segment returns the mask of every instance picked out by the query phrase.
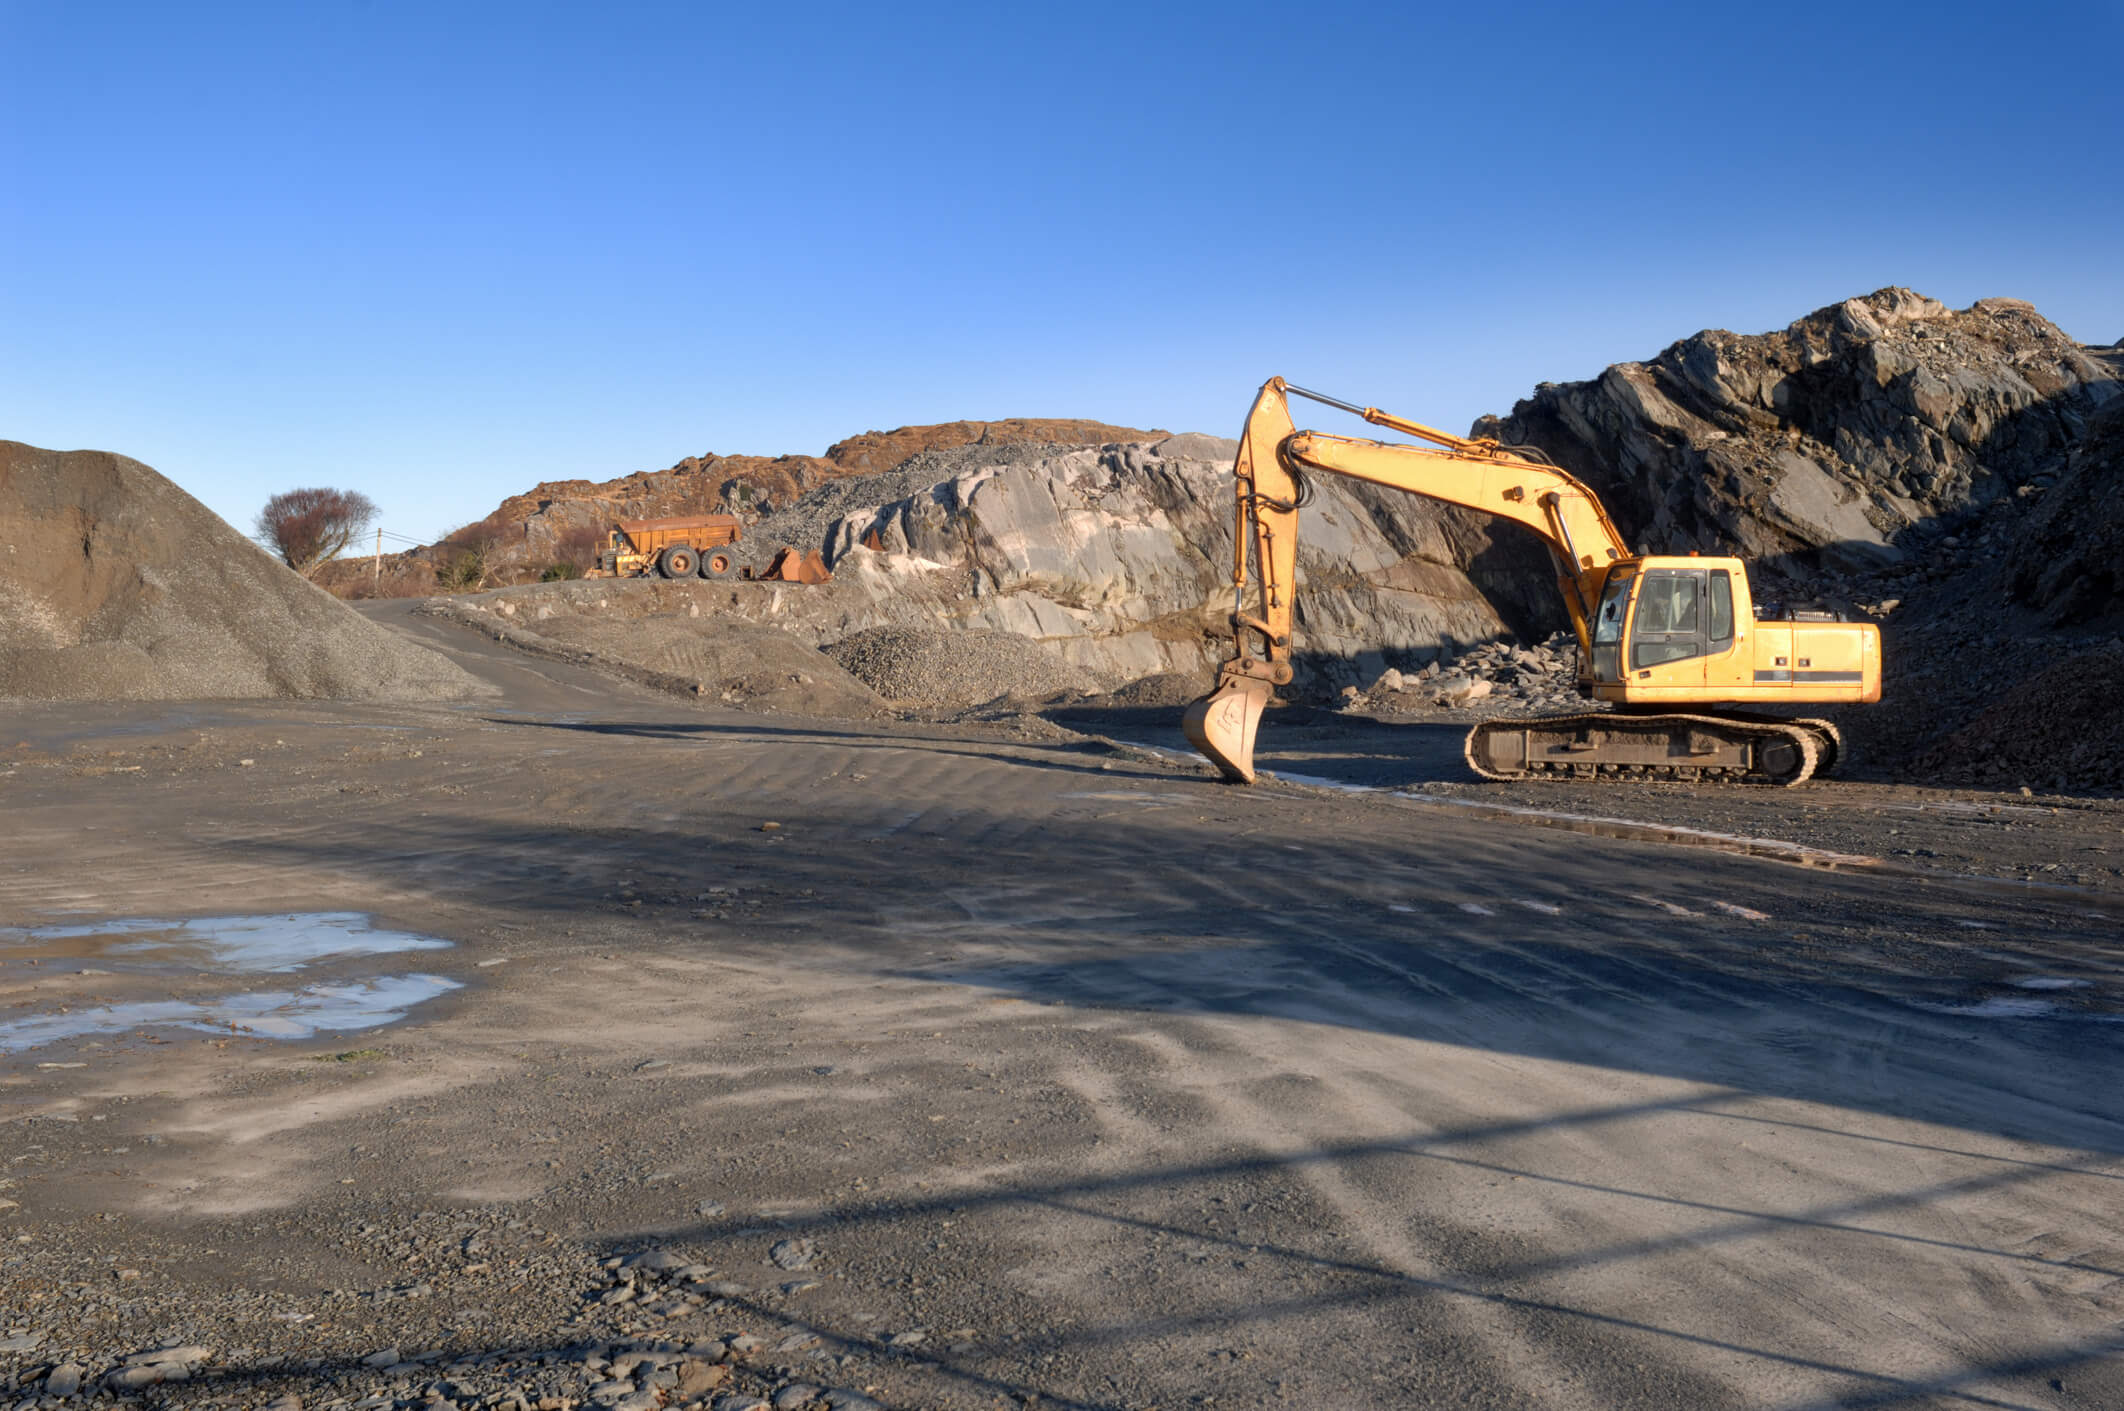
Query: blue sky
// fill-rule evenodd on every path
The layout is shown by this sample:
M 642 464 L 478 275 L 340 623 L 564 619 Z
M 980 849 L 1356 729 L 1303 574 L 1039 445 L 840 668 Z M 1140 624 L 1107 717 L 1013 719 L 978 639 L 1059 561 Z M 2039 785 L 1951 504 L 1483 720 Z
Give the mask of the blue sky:
M 1707 326 L 1757 331 L 1892 282 L 1962 305 L 1991 294 L 2024 297 L 2084 342 L 2124 338 L 2124 183 L 2115 100 L 2124 4 L 1451 5 L 399 4 L 0 4 L 0 438 L 121 451 L 154 465 L 243 529 L 271 492 L 316 483 L 368 492 L 394 532 L 427 539 L 542 479 L 614 476 L 706 452 L 813 452 L 860 430 L 962 418 L 1065 416 L 1232 434 L 1256 385 L 1271 374 L 1457 429 L 1546 381 L 1584 377 Z

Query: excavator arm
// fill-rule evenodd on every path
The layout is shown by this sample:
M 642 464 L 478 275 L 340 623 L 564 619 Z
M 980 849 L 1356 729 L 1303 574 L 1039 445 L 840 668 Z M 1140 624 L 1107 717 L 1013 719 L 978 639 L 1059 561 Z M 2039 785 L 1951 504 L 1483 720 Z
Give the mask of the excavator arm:
M 1263 386 L 1248 416 L 1234 468 L 1237 519 L 1233 550 L 1234 654 L 1221 666 L 1217 690 L 1189 710 L 1183 725 L 1191 742 L 1232 779 L 1252 781 L 1254 733 L 1274 687 L 1290 682 L 1299 513 L 1309 496 L 1306 475 L 1317 470 L 1491 513 L 1526 526 L 1549 544 L 1568 613 L 1583 652 L 1590 654 L 1590 622 L 1610 567 L 1630 554 L 1592 490 L 1530 450 L 1459 437 L 1380 411 L 1321 396 L 1273 378 Z M 1343 409 L 1371 423 L 1432 443 L 1429 447 L 1358 439 L 1296 430 L 1287 402 L 1293 394 Z

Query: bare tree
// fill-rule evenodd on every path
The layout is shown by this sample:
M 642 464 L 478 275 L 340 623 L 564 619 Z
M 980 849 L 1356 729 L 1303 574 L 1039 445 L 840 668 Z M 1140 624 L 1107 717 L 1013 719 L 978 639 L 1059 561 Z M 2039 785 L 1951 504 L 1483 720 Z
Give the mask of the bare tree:
M 484 589 L 499 567 L 498 552 L 503 544 L 506 526 L 498 510 L 484 519 L 464 525 L 443 536 L 430 551 L 437 563 L 437 583 L 448 592 L 476 592 Z
M 307 577 L 319 565 L 345 551 L 378 517 L 378 507 L 360 492 L 321 488 L 296 489 L 273 496 L 261 511 L 256 525 L 260 536 L 296 571 Z

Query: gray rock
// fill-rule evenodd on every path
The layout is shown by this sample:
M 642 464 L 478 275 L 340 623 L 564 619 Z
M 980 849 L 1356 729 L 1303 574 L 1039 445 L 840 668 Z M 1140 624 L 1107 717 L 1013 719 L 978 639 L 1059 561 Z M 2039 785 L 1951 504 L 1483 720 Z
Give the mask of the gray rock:
M 33 1332 L 25 1332 L 0 1338 L 0 1352 L 10 1353 L 35 1351 L 41 1343 L 42 1334 Z
M 811 1269 L 820 1252 L 814 1242 L 808 1239 L 785 1239 L 776 1243 L 770 1251 L 770 1259 L 777 1266 L 787 1271 L 800 1272 Z
M 693 1264 L 691 1260 L 670 1250 L 660 1248 L 639 1253 L 627 1259 L 621 1267 L 658 1273 L 682 1270 Z
M 361 1358 L 362 1365 L 373 1368 L 381 1368 L 393 1366 L 404 1360 L 398 1348 L 393 1347 L 380 1350 Z
M 834 1411 L 885 1411 L 883 1404 L 857 1391 L 849 1389 L 834 1389 L 826 1392 L 820 1399 Z
M 793 1382 L 776 1391 L 770 1400 L 776 1411 L 796 1411 L 819 1401 L 822 1389 L 815 1385 L 799 1382 Z
M 87 1370 L 78 1363 L 68 1362 L 56 1367 L 46 1375 L 42 1390 L 47 1396 L 71 1396 L 82 1386 Z
M 212 1356 L 212 1348 L 202 1345 L 173 1345 L 130 1354 L 121 1360 L 126 1366 L 156 1365 L 189 1367 L 205 1361 Z M 397 1357 L 394 1350 L 393 1361 Z

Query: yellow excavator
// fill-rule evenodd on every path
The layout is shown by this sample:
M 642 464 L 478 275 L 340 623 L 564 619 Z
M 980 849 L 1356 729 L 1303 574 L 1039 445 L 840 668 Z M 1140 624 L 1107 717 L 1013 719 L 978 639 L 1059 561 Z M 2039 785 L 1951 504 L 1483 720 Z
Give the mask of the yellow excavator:
M 1579 692 L 1612 710 L 1478 722 L 1466 738 L 1465 757 L 1476 774 L 1492 780 L 1555 778 L 1671 779 L 1793 786 L 1834 767 L 1843 745 L 1832 722 L 1742 710 L 1735 707 L 1879 700 L 1882 662 L 1878 628 L 1820 604 L 1757 608 L 1742 560 L 1733 557 L 1632 555 L 1594 492 L 1534 448 L 1458 437 L 1403 418 L 1291 386 L 1278 377 L 1263 386 L 1249 415 L 1234 465 L 1237 514 L 1234 553 L 1233 655 L 1220 667 L 1216 688 L 1183 717 L 1187 737 L 1229 780 L 1252 782 L 1256 730 L 1275 687 L 1291 682 L 1299 513 L 1310 497 L 1309 472 L 1344 476 L 1493 514 L 1525 526 L 1547 542 L 1580 651 Z M 1296 429 L 1288 407 L 1291 394 L 1335 407 L 1430 446 L 1350 438 Z

